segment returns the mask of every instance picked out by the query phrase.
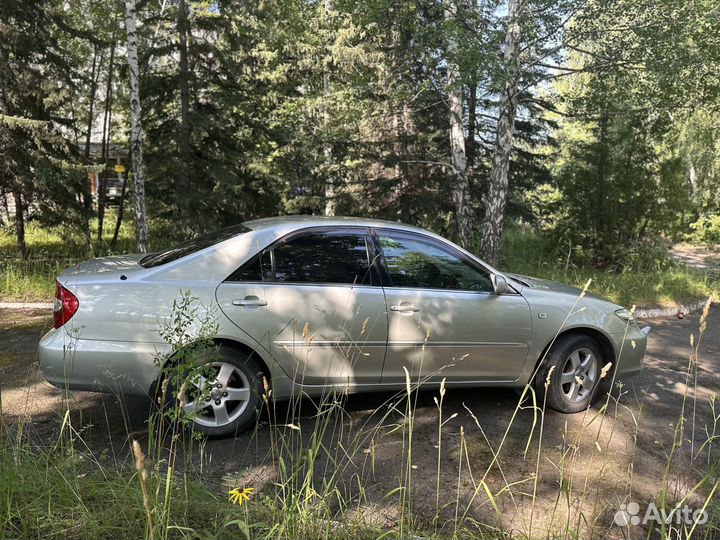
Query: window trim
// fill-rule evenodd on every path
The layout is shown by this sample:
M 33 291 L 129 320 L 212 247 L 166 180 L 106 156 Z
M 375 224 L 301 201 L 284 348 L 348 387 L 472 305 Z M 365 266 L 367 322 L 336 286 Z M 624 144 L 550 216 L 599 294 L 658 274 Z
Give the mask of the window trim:
M 396 286 L 392 284 L 391 274 L 380 241 L 380 235 L 384 233 L 402 236 L 423 241 L 436 248 L 447 251 L 456 256 L 461 260 L 475 269 L 485 274 L 489 277 L 494 273 L 488 268 L 471 258 L 448 242 L 439 240 L 436 238 L 419 232 L 393 228 L 389 227 L 371 227 L 371 232 L 376 250 L 378 250 L 382 268 L 382 281 L 385 288 L 400 290 L 425 291 L 429 291 L 487 295 L 498 296 L 494 291 L 476 291 L 464 289 L 452 289 L 425 287 Z M 518 295 L 519 293 L 508 283 L 509 289 L 507 294 L 513 294 Z
M 376 251 L 377 247 L 372 237 L 370 226 L 325 226 L 312 226 L 294 230 L 275 240 L 267 246 L 255 252 L 252 256 L 229 275 L 222 283 L 230 283 L 305 286 L 322 286 L 363 288 L 367 287 L 376 288 L 382 288 L 384 283 L 381 272 L 381 266 Z M 274 250 L 278 247 L 289 242 L 298 237 L 306 235 L 323 233 L 349 233 L 364 237 L 371 281 L 377 280 L 379 284 L 365 284 L 322 282 L 302 282 L 269 280 L 230 280 L 229 278 L 248 264 L 258 255 L 269 254 L 273 276 L 277 275 Z

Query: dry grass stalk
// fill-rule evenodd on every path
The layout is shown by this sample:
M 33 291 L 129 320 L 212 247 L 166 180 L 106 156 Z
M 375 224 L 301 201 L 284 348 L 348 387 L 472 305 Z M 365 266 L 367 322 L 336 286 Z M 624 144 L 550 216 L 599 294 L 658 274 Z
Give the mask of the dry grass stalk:
M 141 487 L 143 498 L 143 503 L 146 514 L 148 530 L 148 538 L 151 540 L 154 538 L 154 529 L 152 513 L 148 491 L 148 483 L 149 477 L 145 463 L 145 456 L 142 451 L 140 444 L 137 440 L 133 440 L 132 445 L 136 469 L 139 474 Z

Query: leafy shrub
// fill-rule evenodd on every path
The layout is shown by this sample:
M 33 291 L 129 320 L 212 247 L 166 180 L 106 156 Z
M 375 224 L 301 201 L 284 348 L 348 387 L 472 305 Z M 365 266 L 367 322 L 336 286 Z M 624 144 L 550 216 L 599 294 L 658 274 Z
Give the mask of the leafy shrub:
M 539 232 L 531 227 L 511 223 L 504 233 L 501 255 L 502 262 L 509 267 L 522 266 L 532 261 L 550 264 L 567 269 L 589 267 L 598 271 L 623 272 L 633 271 L 640 272 L 664 270 L 674 267 L 675 263 L 670 259 L 667 248 L 661 239 L 653 237 L 637 239 L 627 238 L 625 242 L 613 241 L 602 242 L 580 231 L 559 225 L 555 229 Z
M 690 225 L 693 232 L 688 234 L 686 239 L 691 242 L 711 246 L 715 246 L 720 244 L 720 214 L 712 214 L 710 215 L 703 215 Z

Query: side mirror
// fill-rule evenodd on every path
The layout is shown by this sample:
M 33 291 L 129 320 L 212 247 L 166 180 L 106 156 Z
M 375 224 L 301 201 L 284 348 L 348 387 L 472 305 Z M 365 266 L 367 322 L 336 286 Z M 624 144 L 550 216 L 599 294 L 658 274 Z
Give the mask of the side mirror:
M 499 274 L 492 274 L 491 277 L 493 284 L 495 293 L 499 295 L 504 294 L 508 291 L 508 284 L 505 277 Z

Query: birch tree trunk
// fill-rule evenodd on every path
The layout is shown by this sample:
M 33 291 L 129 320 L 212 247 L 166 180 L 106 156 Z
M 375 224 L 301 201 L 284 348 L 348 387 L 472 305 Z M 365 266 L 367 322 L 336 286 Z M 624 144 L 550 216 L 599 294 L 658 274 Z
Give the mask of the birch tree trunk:
M 451 159 L 451 163 L 455 180 L 453 192 L 453 199 L 455 210 L 457 242 L 464 248 L 470 248 L 473 240 L 473 225 L 466 157 L 465 138 L 463 123 L 463 86 L 460 80 L 459 66 L 452 59 L 448 62 L 447 75 L 447 84 L 449 124 L 449 132 Z M 457 16 L 457 10 L 450 0 L 445 3 L 445 19 L 451 19 Z M 457 53 L 457 43 L 452 35 L 449 39 L 448 47 L 451 57 Z
M 599 148 L 597 162 L 597 175 L 596 228 L 596 233 L 598 237 L 602 238 L 605 232 L 605 199 L 606 169 L 609 151 L 607 140 L 609 120 L 608 105 L 604 102 L 602 108 L 599 126 Z
M 477 127 L 477 93 L 478 83 L 477 76 L 474 76 L 468 87 L 468 100 L 467 105 L 468 115 L 466 145 L 466 155 L 468 174 L 472 176 L 472 170 L 475 164 L 475 158 L 477 145 L 476 141 Z
M 692 198 L 693 202 L 697 202 L 698 186 L 696 176 L 696 172 L 693 161 L 691 161 L 688 168 L 688 181 L 690 185 L 691 189 Z
M 506 72 L 506 80 L 501 98 L 498 122 L 487 197 L 482 239 L 480 249 L 481 255 L 490 265 L 496 265 L 498 261 L 508 189 L 508 179 L 510 156 L 513 144 L 515 121 L 518 98 L 518 83 L 519 71 L 518 44 L 520 37 L 519 15 L 522 9 L 523 0 L 508 0 L 508 26 L 506 31 L 504 47 L 504 61 Z
M 325 190 L 325 210 L 324 214 L 327 216 L 334 216 L 336 211 L 335 190 L 333 175 L 329 172 L 332 165 L 332 148 L 330 143 L 326 143 L 323 150 L 325 163 L 327 168 Z M 327 132 L 329 128 L 329 111 L 326 103 L 324 113 L 324 126 L 327 137 Z M 324 74 L 324 94 L 328 100 L 329 88 L 328 75 Z
M 141 119 L 141 109 L 138 76 L 138 63 L 135 0 L 126 0 L 126 15 L 127 47 L 130 87 L 131 139 L 131 147 L 133 182 L 133 189 L 136 223 L 136 238 L 137 248 L 140 253 L 146 253 L 148 249 L 148 231 L 145 202 L 143 152 L 142 154 L 143 138 Z
M 9 224 L 11 220 L 9 206 L 6 193 L 3 193 L 2 197 L 3 207 L 5 215 L 5 221 Z
M 326 175 L 325 196 L 325 216 L 334 216 L 336 211 L 335 188 L 333 175 L 329 172 L 332 165 L 332 148 L 330 143 L 326 143 L 324 147 L 324 158 L 327 169 Z M 327 64 L 323 68 L 323 95 L 324 99 L 323 122 L 326 137 L 329 130 L 330 118 L 330 114 L 328 102 L 330 98 L 330 79 Z M 329 22 L 332 9 L 332 0 L 325 0 L 326 17 Z
M 408 132 L 413 128 L 408 104 L 404 101 L 401 103 L 394 100 L 390 105 L 393 122 L 393 151 L 396 161 L 394 169 L 395 177 L 392 193 L 388 194 L 388 200 L 383 201 L 382 205 L 394 205 L 397 220 L 404 222 L 410 219 L 407 213 L 407 204 L 403 201 L 408 188 L 408 180 L 410 176 L 408 164 Z
M 98 47 L 95 43 L 93 47 L 93 57 L 91 73 L 91 81 L 89 97 L 89 105 L 86 132 L 86 136 L 84 148 L 84 157 L 86 161 L 89 159 L 92 131 L 94 116 L 94 108 L 100 69 L 98 65 Z M 102 54 L 100 57 L 100 64 L 102 64 Z

